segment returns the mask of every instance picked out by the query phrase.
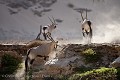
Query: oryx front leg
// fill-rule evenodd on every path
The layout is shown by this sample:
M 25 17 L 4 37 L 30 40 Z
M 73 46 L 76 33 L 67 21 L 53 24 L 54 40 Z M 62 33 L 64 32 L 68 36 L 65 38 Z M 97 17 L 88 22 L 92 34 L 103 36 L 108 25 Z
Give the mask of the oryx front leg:
M 52 41 L 53 41 L 55 40 L 51 37 L 51 33 L 48 33 L 46 34 L 48 38 Z
M 44 39 L 47 40 L 47 38 L 46 33 L 43 33 Z
M 83 37 L 85 37 L 84 31 L 83 33 L 82 31 Z

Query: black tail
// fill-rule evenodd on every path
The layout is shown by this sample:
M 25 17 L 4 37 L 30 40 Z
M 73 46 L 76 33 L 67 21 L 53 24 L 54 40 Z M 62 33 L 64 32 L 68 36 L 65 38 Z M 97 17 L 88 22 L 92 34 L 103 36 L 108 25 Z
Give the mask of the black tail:
M 89 36 L 91 39 L 93 34 L 92 33 L 91 23 L 92 25 L 91 21 L 87 21 L 90 28 Z
M 90 25 L 90 30 L 89 37 L 92 38 L 93 34 L 92 33 L 92 29 Z
M 25 61 L 25 72 L 27 72 L 28 68 L 28 59 L 29 59 L 28 55 L 30 54 L 31 49 L 29 49 L 27 53 L 27 55 Z

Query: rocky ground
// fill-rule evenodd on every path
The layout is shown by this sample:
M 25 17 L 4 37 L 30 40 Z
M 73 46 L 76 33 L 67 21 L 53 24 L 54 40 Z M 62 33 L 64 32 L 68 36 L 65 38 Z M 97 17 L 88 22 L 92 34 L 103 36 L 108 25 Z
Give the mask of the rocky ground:
M 55 80 L 54 79 L 58 80 L 59 75 L 70 75 L 76 73 L 76 72 L 82 70 L 80 71 L 84 70 L 80 68 L 91 69 L 97 69 L 101 67 L 120 67 L 120 62 L 119 58 L 120 52 L 120 45 L 118 44 L 109 44 L 105 43 L 99 44 L 93 43 L 88 45 L 78 44 L 70 44 L 62 45 L 58 46 L 58 50 L 49 55 L 49 60 L 45 61 L 44 62 L 43 58 L 36 58 L 35 62 L 33 64 L 33 68 L 28 75 L 32 77 L 26 77 L 35 80 L 50 80 L 51 76 L 55 78 L 51 80 Z M 33 44 L 37 46 L 38 45 L 42 43 L 40 42 L 39 44 L 35 44 L 39 42 L 35 41 L 35 43 L 32 42 L 28 44 L 30 45 L 25 46 L 26 50 L 27 49 L 34 45 Z M 24 70 L 24 67 L 20 70 L 18 70 L 18 72 L 16 74 L 22 74 L 22 76 L 26 73 L 23 74 Z M 24 80 L 25 78 L 18 78 L 21 77 L 17 75 L 17 79 L 21 80 L 22 79 Z M 22 66 L 24 66 L 24 65 L 24 61 L 23 60 Z M 89 55 L 84 55 L 87 54 Z M 91 55 L 92 53 L 92 57 Z M 47 79 L 48 78 L 50 79 Z
M 43 62 L 38 59 L 38 61 L 37 59 L 33 66 L 33 71 L 32 76 L 33 74 L 33 80 L 39 80 L 44 78 L 42 77 L 47 77 L 54 76 L 56 78 L 60 75 L 69 75 L 74 73 L 78 71 L 79 69 L 80 68 L 85 67 L 83 68 L 97 69 L 101 67 L 119 67 L 119 62 L 115 62 L 113 63 L 114 60 L 119 57 L 120 53 L 120 48 L 119 44 L 92 44 L 88 45 L 76 44 L 70 44 L 66 45 L 65 49 L 61 51 L 58 51 L 54 54 L 56 54 L 56 57 L 47 61 L 48 62 Z M 92 50 L 96 53 L 96 57 L 92 56 L 88 59 L 90 61 L 87 61 L 86 57 L 83 55 L 84 51 L 86 51 L 87 50 Z M 42 64 L 41 65 L 37 65 L 40 64 L 40 63 L 42 62 Z

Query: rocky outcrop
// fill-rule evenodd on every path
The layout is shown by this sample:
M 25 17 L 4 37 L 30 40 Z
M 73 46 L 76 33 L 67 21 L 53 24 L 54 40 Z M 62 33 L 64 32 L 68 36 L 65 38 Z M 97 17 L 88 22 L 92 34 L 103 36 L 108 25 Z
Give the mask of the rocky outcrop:
M 58 77 L 58 73 L 60 75 L 69 75 L 75 73 L 76 71 L 77 70 L 82 67 L 86 68 L 90 67 L 89 68 L 95 69 L 101 67 L 120 67 L 120 46 L 117 44 L 92 44 L 88 45 L 78 44 L 70 44 L 66 45 L 61 45 L 61 48 L 59 45 L 57 51 L 49 55 L 50 59 L 46 61 L 45 62 L 43 58 L 36 58 L 35 63 L 34 61 L 33 66 L 32 79 L 35 80 L 42 80 L 44 78 L 51 77 L 51 76 L 55 78 Z M 21 56 L 16 52 L 22 52 L 25 48 L 25 54 L 27 50 L 27 49 L 37 46 L 41 44 L 45 43 L 47 42 L 37 41 L 34 41 L 30 42 L 26 45 L 9 45 L 1 45 L 0 49 L 3 50 L 3 49 L 6 51 L 0 51 L 0 55 L 3 55 L 3 53 L 7 53 L 12 55 L 15 56 Z M 86 63 L 85 61 L 85 57 L 82 53 L 87 49 L 91 49 L 92 50 L 97 54 L 99 54 L 96 56 L 100 56 L 100 60 L 94 61 L 96 62 L 92 62 Z M 14 54 L 12 50 L 17 50 L 19 51 L 14 51 Z M 90 58 L 93 59 L 93 57 Z M 25 70 L 20 70 L 23 71 Z M 22 51 L 20 51 L 21 49 Z M 58 80 L 57 78 L 56 80 Z
M 80 59 L 80 58 L 76 56 L 74 57 L 62 59 L 57 60 L 59 59 L 54 59 L 46 62 L 45 64 L 45 68 L 47 72 L 48 71 L 50 72 L 47 74 L 51 74 L 51 72 L 55 74 L 64 74 L 64 75 L 72 73 L 72 68 L 77 66 L 79 64 L 74 62 L 79 59 Z
M 59 50 L 57 53 L 56 51 L 57 55 L 55 58 L 51 59 L 46 62 L 43 62 L 43 66 L 42 64 L 41 67 L 38 67 L 42 69 L 41 70 L 36 72 L 33 72 L 33 75 L 38 77 L 36 78 L 37 77 L 32 78 L 36 80 L 39 77 L 41 77 L 42 80 L 43 77 L 56 76 L 56 75 L 59 76 L 56 74 L 63 75 L 67 75 L 71 74 L 75 72 L 74 69 L 76 68 L 80 68 L 82 66 L 87 67 L 85 68 L 89 67 L 93 68 L 91 69 L 102 67 L 109 67 L 109 66 L 113 60 L 115 60 L 112 64 L 112 66 L 114 62 L 115 64 L 115 61 L 120 61 L 120 57 L 116 60 L 115 59 L 119 56 L 119 52 L 120 48 L 119 45 L 107 44 L 93 44 L 89 45 L 75 44 L 68 44 L 66 48 L 62 51 Z M 98 54 L 102 55 L 101 56 L 101 59 L 95 62 L 91 63 L 85 63 L 84 59 L 86 58 L 81 54 L 87 49 L 91 49 L 95 51 L 97 55 Z M 39 59 L 38 62 L 39 64 Z

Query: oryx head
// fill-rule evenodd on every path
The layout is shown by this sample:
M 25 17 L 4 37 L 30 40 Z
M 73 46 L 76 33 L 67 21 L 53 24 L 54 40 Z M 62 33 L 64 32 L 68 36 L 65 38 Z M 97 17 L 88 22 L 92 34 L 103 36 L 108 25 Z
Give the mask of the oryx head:
M 51 44 L 52 44 L 51 47 L 52 48 L 55 50 L 56 50 L 58 45 L 58 41 L 54 42 L 56 41 L 52 41 Z
M 51 28 L 55 29 L 57 24 L 56 23 L 55 19 L 52 17 L 52 19 L 50 17 L 48 17 L 52 24 L 50 25 Z M 52 20 L 53 19 L 53 20 Z

